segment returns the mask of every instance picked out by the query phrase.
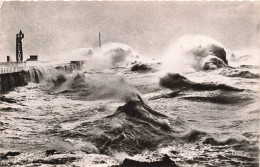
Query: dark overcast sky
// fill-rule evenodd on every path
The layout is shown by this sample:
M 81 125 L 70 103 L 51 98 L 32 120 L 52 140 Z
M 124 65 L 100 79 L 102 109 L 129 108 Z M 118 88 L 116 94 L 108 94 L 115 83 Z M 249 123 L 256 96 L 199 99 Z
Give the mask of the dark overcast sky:
M 259 34 L 260 26 L 259 19 L 260 3 L 254 2 L 4 2 L 1 7 L 0 24 L 0 49 L 1 60 L 5 59 L 6 55 L 12 55 L 14 60 L 15 50 L 15 35 L 20 29 L 24 32 L 25 36 L 23 40 L 25 55 L 36 54 L 50 57 L 62 52 L 70 51 L 74 49 L 86 47 L 97 47 L 98 32 L 101 32 L 103 43 L 110 42 L 118 42 L 128 44 L 134 49 L 143 54 L 149 55 L 160 54 L 167 45 L 179 37 L 188 34 L 200 34 L 209 36 L 221 42 L 229 49 L 237 49 L 252 46 L 259 44 Z

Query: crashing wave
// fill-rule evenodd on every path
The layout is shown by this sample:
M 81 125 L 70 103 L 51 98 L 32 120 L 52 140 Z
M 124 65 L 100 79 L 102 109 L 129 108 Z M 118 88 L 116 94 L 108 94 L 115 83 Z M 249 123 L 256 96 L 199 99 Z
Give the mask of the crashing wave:
M 214 44 L 209 44 L 211 45 L 203 46 L 205 47 L 200 46 L 191 50 L 190 53 L 190 54 L 194 56 L 195 62 L 195 64 L 191 65 L 196 69 L 201 70 L 213 70 L 219 68 L 226 67 L 228 66 L 228 62 L 226 58 L 226 52 L 224 48 Z
M 123 78 L 119 77 L 114 77 L 116 76 L 111 77 L 111 74 L 103 75 L 95 75 L 89 74 L 92 76 L 88 77 L 82 73 L 74 72 L 74 73 L 67 75 L 64 73 L 57 73 L 48 79 L 47 82 L 48 91 L 55 94 L 59 93 L 63 93 L 65 95 L 74 99 L 84 99 L 88 100 L 105 99 L 120 99 L 124 101 L 127 101 L 132 98 L 134 94 L 139 93 L 137 89 L 127 83 Z M 102 81 L 106 80 L 106 82 Z
M 116 112 L 113 116 L 115 116 L 115 114 L 119 114 L 121 112 L 125 113 L 127 116 L 143 120 L 155 125 L 155 126 L 159 126 L 163 129 L 168 130 L 170 129 L 170 127 L 168 123 L 162 120 L 158 119 L 156 119 L 156 116 L 158 116 L 166 118 L 167 116 L 155 111 L 143 102 L 139 95 L 137 95 L 139 99 L 139 101 L 131 101 L 124 105 L 119 107 Z
M 226 57 L 226 52 L 222 44 L 215 40 L 205 36 L 197 35 L 189 35 L 191 36 L 186 36 L 182 37 L 172 44 L 166 52 L 165 54 L 164 61 L 163 61 L 166 68 L 173 69 L 177 67 L 178 68 L 182 68 L 188 65 L 192 67 L 197 70 L 212 70 L 214 69 L 228 66 L 228 61 Z
M 128 59 L 126 58 L 132 54 L 133 54 L 133 49 L 131 47 L 124 44 L 121 44 L 114 43 L 110 44 L 107 44 L 102 47 L 102 55 L 110 57 L 110 60 L 112 64 L 112 66 L 118 66 L 123 64 Z
M 225 84 L 217 84 L 212 82 L 208 83 L 197 83 L 189 80 L 185 77 L 177 73 L 168 73 L 167 75 L 161 78 L 160 77 L 160 82 L 159 82 L 162 87 L 168 88 L 172 90 L 181 89 L 189 89 L 197 91 L 213 91 L 217 90 L 234 91 L 243 91 L 243 89 L 239 89 Z
M 139 54 L 135 51 L 129 46 L 125 44 L 119 43 L 108 43 L 103 45 L 101 49 L 95 49 L 92 55 L 86 58 L 85 69 L 98 70 L 107 69 L 112 68 L 126 66 L 141 63 L 146 63 L 152 60 L 146 57 Z
M 167 120 L 168 117 L 160 113 L 155 111 L 143 102 L 141 98 L 137 96 L 135 100 L 131 100 L 124 105 L 119 107 L 118 108 L 115 113 L 104 118 L 93 122 L 88 122 L 82 123 L 74 129 L 76 131 L 68 131 L 62 133 L 67 137 L 76 137 L 79 135 L 84 135 L 84 139 L 94 144 L 97 149 L 99 153 L 106 154 L 111 154 L 114 152 L 125 152 L 131 155 L 139 153 L 146 149 L 152 150 L 157 148 L 159 144 L 168 143 L 172 138 L 171 129 Z

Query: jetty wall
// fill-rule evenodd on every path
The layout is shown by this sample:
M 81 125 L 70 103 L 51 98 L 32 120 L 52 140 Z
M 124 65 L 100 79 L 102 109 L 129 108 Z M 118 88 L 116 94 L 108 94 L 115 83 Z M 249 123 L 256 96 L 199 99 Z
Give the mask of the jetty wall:
M 24 76 L 24 72 L 20 71 L 19 72 L 15 72 L 9 73 L 0 74 L 0 82 L 1 86 L 0 91 L 1 93 L 5 93 L 11 90 L 16 87 L 21 86 L 23 86 L 27 84 L 26 80 L 25 79 L 26 77 Z
M 7 91 L 12 91 L 15 87 L 24 86 L 28 84 L 30 82 L 39 83 L 44 77 L 44 72 L 38 68 L 36 67 L 27 67 L 25 68 L 19 70 L 21 71 L 15 71 L 11 69 L 10 70 L 6 70 L 5 72 L 0 74 L 0 94 L 3 94 L 9 92 Z M 65 73 L 70 73 L 80 68 L 74 63 L 69 63 L 67 64 L 62 64 L 51 67 L 47 67 L 49 68 L 57 70 L 67 72 Z

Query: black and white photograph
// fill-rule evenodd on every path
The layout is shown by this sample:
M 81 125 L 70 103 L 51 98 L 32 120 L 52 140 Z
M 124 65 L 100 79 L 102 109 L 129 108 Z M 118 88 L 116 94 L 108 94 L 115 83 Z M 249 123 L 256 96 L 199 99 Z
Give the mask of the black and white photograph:
M 0 167 L 7 167 L 168 167 L 259 167 L 260 99 L 260 2 L 254 1 L 0 1 Z

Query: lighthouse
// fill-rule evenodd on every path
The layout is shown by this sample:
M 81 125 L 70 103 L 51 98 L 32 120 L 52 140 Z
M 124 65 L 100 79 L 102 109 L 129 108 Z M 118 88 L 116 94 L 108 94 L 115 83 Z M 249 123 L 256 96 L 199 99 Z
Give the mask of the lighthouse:
M 20 29 L 20 31 L 17 35 L 16 33 L 16 59 L 17 63 L 23 62 L 23 55 L 22 44 L 22 40 L 24 37 L 24 35 Z

